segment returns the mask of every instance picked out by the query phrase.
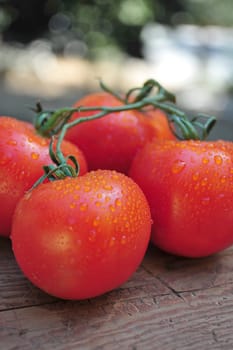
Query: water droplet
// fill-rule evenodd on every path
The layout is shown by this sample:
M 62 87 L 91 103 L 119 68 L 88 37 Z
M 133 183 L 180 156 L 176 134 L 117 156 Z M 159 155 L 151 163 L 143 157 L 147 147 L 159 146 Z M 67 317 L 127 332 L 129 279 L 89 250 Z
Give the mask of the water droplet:
M 84 189 L 85 192 L 90 192 L 90 188 L 91 190 L 90 186 L 85 186 Z
M 110 248 L 111 247 L 115 244 L 116 240 L 116 238 L 115 237 L 111 237 L 111 239 L 109 243 Z
M 179 173 L 185 168 L 186 164 L 184 161 L 180 160 L 176 160 L 173 165 L 172 167 L 172 171 L 174 174 L 178 174 Z
M 206 186 L 208 182 L 208 177 L 207 179 L 206 177 L 202 179 L 201 184 L 202 186 Z
M 91 242 L 95 242 L 96 240 L 96 231 L 95 230 L 91 230 L 89 234 L 88 240 Z
M 41 156 L 37 153 L 33 152 L 31 154 L 31 158 L 35 160 L 36 160 Z
M 109 208 L 111 212 L 114 212 L 115 211 L 115 207 L 113 205 L 109 205 Z
M 126 244 L 126 237 L 124 234 L 121 238 L 121 244 L 124 244 L 122 245 Z
M 115 205 L 120 207 L 122 204 L 121 200 L 118 198 L 115 200 Z
M 16 146 L 17 145 L 17 141 L 13 140 L 9 140 L 8 139 L 7 144 L 10 145 Z
M 99 207 L 103 204 L 99 201 L 96 201 L 95 204 L 98 208 Z
M 76 207 L 76 203 L 72 202 L 71 204 L 70 202 L 70 208 L 73 209 Z
M 220 181 L 221 183 L 225 183 L 227 180 L 227 176 L 223 175 L 220 179 Z
M 98 217 L 96 217 L 93 222 L 93 226 L 96 227 L 98 226 L 100 222 L 100 218 Z
M 80 211 L 86 211 L 88 207 L 89 206 L 85 203 L 81 203 L 79 207 L 80 209 Z
M 195 172 L 192 177 L 193 180 L 196 181 L 198 180 L 200 174 L 198 173 L 200 172 Z
M 204 205 L 208 205 L 210 202 L 210 197 L 205 197 L 201 199 L 202 204 Z
M 107 190 L 111 190 L 114 188 L 110 185 L 106 184 L 105 186 L 104 184 L 104 189 Z
M 3 156 L 0 161 L 0 164 L 3 165 L 4 165 L 10 161 L 12 159 L 9 157 Z
M 209 163 L 209 159 L 204 157 L 202 159 L 202 163 L 204 164 L 208 164 Z
M 222 161 L 222 157 L 218 155 L 216 155 L 215 157 L 214 155 L 214 160 L 217 165 L 221 165 L 223 160 Z

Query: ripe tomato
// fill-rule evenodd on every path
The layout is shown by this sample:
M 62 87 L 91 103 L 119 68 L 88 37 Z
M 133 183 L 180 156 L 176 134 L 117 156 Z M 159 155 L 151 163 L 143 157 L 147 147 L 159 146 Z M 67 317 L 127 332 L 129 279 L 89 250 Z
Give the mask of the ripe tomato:
M 0 206 L 0 235 L 9 236 L 11 227 L 12 216 L 16 205 L 18 201 L 23 195 L 43 174 L 43 165 L 52 164 L 48 152 L 49 140 L 37 135 L 32 125 L 26 122 L 20 121 L 11 117 L 1 117 L 0 120 L 0 202 L 5 204 Z M 80 163 L 80 170 L 81 174 L 85 173 L 87 169 L 86 161 L 81 151 L 74 145 L 66 141 L 61 145 L 65 155 L 74 154 Z
M 127 173 L 132 160 L 138 149 L 142 147 L 147 140 L 151 140 L 156 134 L 151 123 L 139 112 L 130 110 L 116 113 L 111 113 L 100 119 L 95 120 L 80 124 L 68 130 L 66 138 L 78 146 L 84 153 L 87 159 L 88 165 L 90 170 L 101 169 L 110 169 L 122 172 Z M 95 93 L 86 96 L 80 100 L 75 105 L 76 107 L 81 106 L 89 107 L 96 106 L 107 106 L 114 107 L 122 105 L 120 101 L 109 93 L 103 92 L 99 93 Z M 89 112 L 77 112 L 73 114 L 71 120 L 86 116 L 90 116 L 97 113 L 97 111 Z
M 139 185 L 145 193 L 149 203 L 153 222 L 152 239 L 155 245 L 168 252 L 179 255 L 190 257 L 200 257 L 209 255 L 219 251 L 233 244 L 233 143 L 225 141 L 206 142 L 202 141 L 160 141 L 149 143 L 137 154 L 132 164 L 130 175 Z
M 176 138 L 169 125 L 168 119 L 165 113 L 161 110 L 156 108 L 157 109 L 147 109 L 149 110 L 143 112 L 144 116 L 150 121 L 154 129 L 154 133 L 155 133 L 154 137 L 158 140 L 163 139 L 172 140 L 176 140 Z
M 25 195 L 18 204 L 15 212 L 11 237 L 13 244 L 13 250 L 19 265 L 26 276 L 37 286 L 51 295 L 66 299 L 81 299 L 93 297 L 114 289 L 127 280 L 135 271 L 144 256 L 150 236 L 151 222 L 149 206 L 142 191 L 133 180 L 123 174 L 108 170 L 100 170 L 90 172 L 78 178 L 70 178 L 42 184 Z

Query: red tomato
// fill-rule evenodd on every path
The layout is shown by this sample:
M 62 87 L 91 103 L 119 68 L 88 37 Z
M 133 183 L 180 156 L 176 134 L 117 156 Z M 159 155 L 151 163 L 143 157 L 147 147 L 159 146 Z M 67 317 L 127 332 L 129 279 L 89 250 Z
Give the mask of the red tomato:
M 148 143 L 143 149 L 139 151 L 134 160 L 129 175 L 137 182 L 144 192 L 150 205 L 153 223 L 152 240 L 158 247 L 170 253 L 190 257 L 201 257 L 215 253 L 233 244 L 233 143 L 225 141 L 206 142 L 202 141 L 165 141 Z
M 99 119 L 83 123 L 68 130 L 66 138 L 76 144 L 84 153 L 87 159 L 88 165 L 90 170 L 100 169 L 111 169 L 126 173 L 130 166 L 132 160 L 138 149 L 142 147 L 147 140 L 151 140 L 155 134 L 152 124 L 139 112 L 133 110 L 116 113 L 111 113 L 104 117 Z M 110 94 L 103 92 L 96 93 L 86 96 L 77 102 L 74 106 L 83 106 L 87 107 L 98 106 L 108 106 L 112 107 L 121 106 L 122 104 L 119 100 Z M 97 113 L 97 111 L 89 112 L 77 112 L 73 114 L 71 120 L 86 116 L 90 116 Z
M 165 113 L 159 109 L 149 109 L 145 112 L 142 113 L 147 117 L 152 124 L 154 129 L 155 135 L 156 140 L 163 139 L 172 140 L 176 140 L 176 138 L 169 125 L 168 119 Z
M 11 227 L 12 216 L 16 205 L 18 201 L 24 194 L 43 174 L 43 165 L 47 165 L 52 163 L 49 156 L 48 151 L 49 140 L 37 135 L 33 127 L 30 123 L 25 122 L 9 117 L 1 117 L 0 120 L 0 202 L 3 204 L 0 208 L 0 235 L 9 236 Z M 81 151 L 74 145 L 66 141 L 61 145 L 65 155 L 74 154 L 79 161 L 81 174 L 87 172 L 87 167 L 85 159 Z
M 13 251 L 20 267 L 26 276 L 37 286 L 51 295 L 66 299 L 82 299 L 96 296 L 116 288 L 128 279 L 135 271 L 144 256 L 150 236 L 151 222 L 149 206 L 141 190 L 132 179 L 120 173 L 107 170 L 97 170 L 76 178 L 68 178 L 40 185 L 25 195 L 18 205 L 14 216 L 12 232 Z

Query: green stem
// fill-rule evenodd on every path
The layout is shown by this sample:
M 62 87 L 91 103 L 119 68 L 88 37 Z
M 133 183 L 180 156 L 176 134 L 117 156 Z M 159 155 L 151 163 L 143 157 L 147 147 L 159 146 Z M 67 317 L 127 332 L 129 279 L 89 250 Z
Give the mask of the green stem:
M 118 106 L 92 106 L 90 107 L 82 106 L 70 108 L 64 108 L 53 111 L 43 111 L 42 106 L 38 104 L 36 110 L 38 114 L 35 123 L 35 128 L 41 135 L 49 137 L 54 135 L 58 135 L 55 152 L 53 150 L 54 139 L 52 138 L 50 146 L 50 156 L 56 165 L 52 165 L 44 168 L 47 175 L 43 175 L 42 179 L 49 178 L 52 180 L 68 176 L 77 176 L 79 171 L 79 166 L 76 160 L 73 156 L 64 157 L 61 149 L 61 145 L 67 131 L 71 128 L 81 123 L 99 119 L 111 113 L 115 113 L 132 110 L 139 110 L 143 111 L 145 107 L 151 107 L 159 109 L 166 112 L 168 119 L 178 130 L 181 134 L 181 137 L 175 128 L 173 131 L 177 138 L 181 139 L 205 139 L 216 122 L 216 118 L 211 116 L 203 115 L 198 115 L 190 119 L 185 112 L 178 108 L 175 104 L 175 96 L 171 93 L 163 88 L 156 80 L 148 80 L 142 87 L 130 89 L 123 99 L 119 94 L 112 91 L 101 82 L 101 86 L 104 91 L 114 96 L 123 103 Z M 77 118 L 72 121 L 69 120 L 74 112 L 97 112 L 89 116 Z M 75 167 L 67 164 L 67 159 L 71 160 Z M 204 123 L 200 121 L 202 117 L 206 120 Z M 156 89 L 156 93 L 152 94 L 154 88 Z M 131 97 L 136 94 L 133 98 Z
M 79 119 L 84 121 L 97 119 L 111 113 L 116 113 L 124 111 L 137 110 L 142 110 L 144 107 L 151 106 L 158 108 L 170 114 L 174 114 L 181 118 L 187 119 L 186 114 L 175 106 L 169 103 L 156 101 L 151 97 L 147 97 L 142 100 L 128 104 L 124 104 L 119 106 L 96 106 L 88 107 L 82 106 L 74 108 L 64 108 L 54 111 L 45 111 L 39 114 L 36 119 L 35 128 L 41 135 L 49 137 L 56 134 L 60 132 L 67 123 L 71 117 L 73 113 L 78 112 L 87 112 L 100 111 L 100 112 L 88 117 L 80 118 L 75 120 L 73 126 L 79 124 Z

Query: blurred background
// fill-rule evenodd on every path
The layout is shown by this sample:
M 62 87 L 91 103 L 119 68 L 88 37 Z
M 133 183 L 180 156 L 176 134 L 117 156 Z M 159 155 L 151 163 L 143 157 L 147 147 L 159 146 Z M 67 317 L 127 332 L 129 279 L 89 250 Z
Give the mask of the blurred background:
M 0 115 L 9 115 L 32 121 L 33 113 L 29 110 L 39 99 L 46 108 L 56 108 L 70 105 L 86 93 L 99 90 L 98 77 L 112 88 L 121 91 L 140 85 L 149 78 L 154 78 L 177 95 L 178 105 L 191 112 L 202 112 L 215 114 L 218 118 L 218 123 L 210 138 L 222 138 L 233 140 L 233 4 L 231 0 L 117 0 L 0 0 Z

